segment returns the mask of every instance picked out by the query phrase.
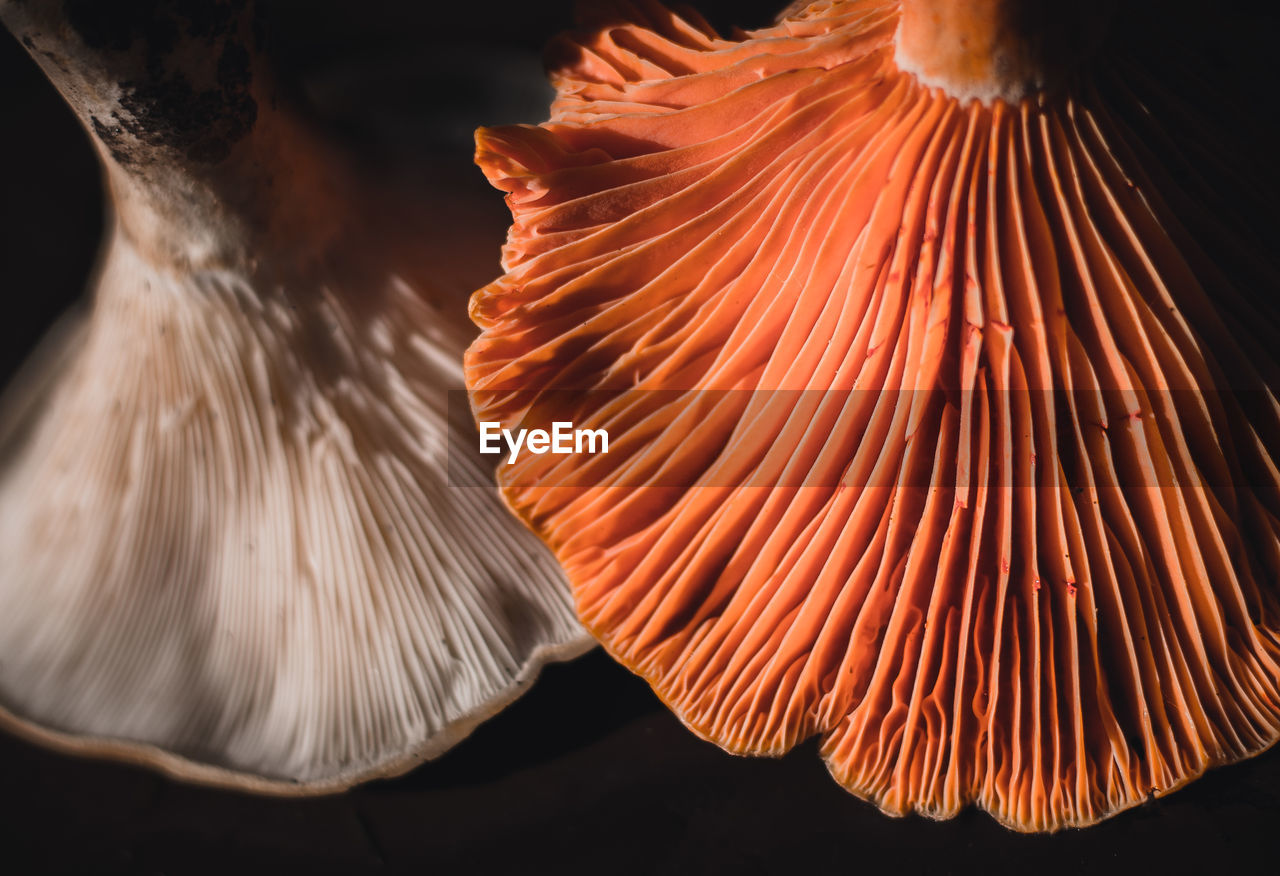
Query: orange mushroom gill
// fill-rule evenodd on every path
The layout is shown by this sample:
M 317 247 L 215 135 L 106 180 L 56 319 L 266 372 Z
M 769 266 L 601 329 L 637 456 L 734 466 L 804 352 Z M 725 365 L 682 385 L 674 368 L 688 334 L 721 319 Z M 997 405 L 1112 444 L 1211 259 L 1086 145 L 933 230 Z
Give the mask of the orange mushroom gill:
M 948 817 L 973 802 L 1019 831 L 1085 825 L 1177 787 L 1209 768 L 1262 751 L 1280 736 L 1280 414 L 1274 267 L 1251 250 L 1193 172 L 1206 129 L 1163 129 L 1143 68 L 1086 56 L 1092 35 L 1055 54 L 992 36 L 1024 63 L 920 71 L 935 84 L 967 70 L 959 96 L 900 67 L 912 14 L 931 4 L 852 0 L 793 7 L 773 26 L 723 39 L 696 16 L 637 3 L 618 21 L 562 43 L 554 55 L 558 97 L 548 123 L 479 131 L 477 161 L 514 213 L 501 278 L 473 295 L 471 314 L 484 331 L 467 353 L 467 382 L 477 419 L 529 427 L 563 421 L 612 435 L 608 454 L 526 455 L 499 467 L 506 502 L 553 548 L 570 577 L 581 618 L 616 658 L 642 675 L 692 730 L 735 753 L 779 755 L 814 734 L 835 779 L 888 812 Z M 1230 266 L 1211 254 L 1238 250 Z

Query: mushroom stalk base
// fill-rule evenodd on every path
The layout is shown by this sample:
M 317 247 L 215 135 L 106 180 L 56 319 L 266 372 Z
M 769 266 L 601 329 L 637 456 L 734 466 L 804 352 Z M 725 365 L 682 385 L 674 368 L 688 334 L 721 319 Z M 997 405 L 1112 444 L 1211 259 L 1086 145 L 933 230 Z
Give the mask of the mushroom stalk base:
M 1060 5 L 1040 0 L 902 0 L 894 59 L 901 70 L 914 74 L 925 85 L 938 88 L 963 101 L 974 99 L 989 104 L 999 99 L 1013 104 L 1038 92 L 1057 88 L 1091 51 L 1106 28 L 1108 4 L 1093 0 Z

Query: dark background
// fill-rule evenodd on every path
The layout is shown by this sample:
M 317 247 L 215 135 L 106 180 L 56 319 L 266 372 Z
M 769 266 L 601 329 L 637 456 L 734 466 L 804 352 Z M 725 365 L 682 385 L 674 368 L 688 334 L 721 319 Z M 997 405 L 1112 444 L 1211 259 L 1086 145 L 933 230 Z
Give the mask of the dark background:
M 844 792 L 827 776 L 812 741 L 778 761 L 733 758 L 688 733 L 639 680 L 597 651 L 577 662 L 549 667 L 531 692 L 444 757 L 396 780 L 376 781 L 334 797 L 294 800 L 263 798 L 178 784 L 144 769 L 67 758 L 0 735 L 0 873 L 381 872 L 951 872 L 1272 872 L 1280 859 L 1280 750 L 1211 773 L 1184 789 L 1084 830 L 1041 836 L 1014 835 L 977 810 L 940 824 L 915 817 L 891 819 Z M 572 22 L 569 2 L 458 4 L 447 14 L 410 2 L 311 3 L 291 0 L 267 4 L 274 56 L 343 135 L 375 150 L 448 153 L 468 168 L 470 130 L 477 124 L 540 120 L 547 95 L 539 80 L 537 52 L 549 37 Z M 103 223 L 98 173 L 86 136 L 15 40 L 0 32 L 0 287 L 7 316 L 0 318 L 0 375 L 9 376 L 52 320 L 85 289 Z M 1275 14 L 1263 3 L 1153 5 L 1161 28 L 1184 11 L 1182 34 L 1203 50 L 1202 63 L 1245 114 L 1257 148 L 1275 153 Z M 718 26 L 763 24 L 775 10 L 775 3 L 698 3 Z M 493 194 L 495 265 L 503 227 L 501 198 Z M 1274 242 L 1280 221 L 1271 220 L 1258 236 Z

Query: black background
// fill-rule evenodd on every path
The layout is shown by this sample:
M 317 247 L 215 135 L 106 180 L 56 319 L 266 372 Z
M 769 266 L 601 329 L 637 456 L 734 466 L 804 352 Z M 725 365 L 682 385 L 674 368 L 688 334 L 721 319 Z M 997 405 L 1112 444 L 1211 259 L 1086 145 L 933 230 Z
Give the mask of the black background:
M 70 759 L 0 735 L 0 873 L 381 872 L 1020 872 L 1274 872 L 1280 851 L 1280 750 L 1212 772 L 1186 788 L 1087 829 L 1046 836 L 1014 835 L 977 810 L 940 824 L 915 817 L 891 819 L 841 790 L 826 774 L 812 741 L 778 761 L 733 758 L 688 733 L 639 680 L 597 651 L 574 663 L 549 667 L 531 692 L 444 757 L 396 780 L 373 782 L 338 796 L 276 800 L 179 784 L 141 768 Z M 468 132 L 475 124 L 538 120 L 537 48 L 572 21 L 570 4 L 465 3 L 445 13 L 409 2 L 312 3 L 294 0 L 268 4 L 274 54 L 281 67 L 306 84 L 333 122 L 354 140 L 422 138 L 424 151 L 451 155 L 485 187 L 469 162 Z M 0 289 L 6 314 L 0 321 L 0 374 L 10 375 L 54 317 L 79 296 L 87 281 L 103 221 L 98 173 L 86 136 L 15 40 L 0 33 Z M 1188 29 L 1224 89 L 1257 118 L 1249 130 L 1274 133 L 1276 20 L 1265 4 L 1158 5 L 1160 16 L 1187 12 Z M 716 25 L 760 25 L 772 14 L 774 3 L 699 3 Z M 502 240 L 502 204 L 494 193 L 494 251 Z M 1274 243 L 1280 221 L 1258 233 Z M 1275 139 L 1254 145 L 1275 153 Z

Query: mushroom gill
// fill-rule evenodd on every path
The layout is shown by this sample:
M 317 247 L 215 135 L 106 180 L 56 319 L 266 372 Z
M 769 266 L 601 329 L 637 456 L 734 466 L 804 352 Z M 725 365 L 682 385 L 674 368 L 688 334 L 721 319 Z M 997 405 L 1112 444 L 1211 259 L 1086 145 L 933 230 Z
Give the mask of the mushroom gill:
M 933 3 L 839 0 L 794 6 L 772 26 L 722 39 L 699 17 L 640 2 L 553 49 L 556 101 L 545 124 L 480 130 L 477 161 L 513 212 L 502 277 L 473 296 L 470 313 L 483 332 L 467 352 L 467 382 L 477 420 L 545 430 L 556 421 L 609 432 L 608 454 L 524 455 L 498 468 L 507 503 L 553 548 L 569 576 L 581 619 L 616 658 L 643 676 L 693 731 L 733 752 L 777 756 L 815 734 L 834 778 L 887 812 L 949 817 L 973 802 L 1018 831 L 1086 825 L 1272 745 L 1280 734 L 1280 418 L 1275 269 L 1229 205 L 1249 200 L 1254 179 L 1130 57 L 1095 47 L 1104 19 L 1072 28 L 1070 45 L 1043 52 L 995 13 L 1027 4 L 972 3 L 959 34 L 1023 62 L 995 64 L 938 52 L 959 33 Z M 958 90 L 927 86 L 898 62 L 901 46 L 929 46 L 930 80 Z M 1240 183 L 1231 198 L 1204 183 L 1209 167 Z M 944 24 L 922 38 L 911 21 Z
M 474 209 L 454 200 L 416 202 L 371 179 L 278 96 L 253 47 L 257 22 L 246 3 L 0 2 L 0 15 L 62 92 L 88 130 L 102 161 L 113 210 L 88 313 L 14 386 L 6 400 L 0 491 L 0 724 L 61 749 L 144 762 L 186 779 L 275 793 L 312 793 L 402 771 L 447 749 L 526 688 L 544 662 L 578 654 L 588 645 L 552 557 L 501 506 L 488 465 L 476 452 L 462 390 L 462 355 L 470 335 L 456 255 Z

